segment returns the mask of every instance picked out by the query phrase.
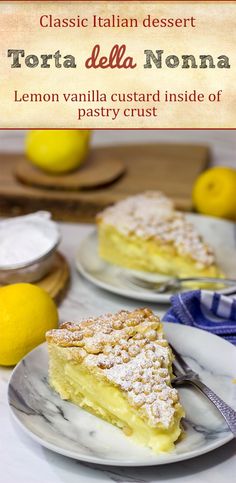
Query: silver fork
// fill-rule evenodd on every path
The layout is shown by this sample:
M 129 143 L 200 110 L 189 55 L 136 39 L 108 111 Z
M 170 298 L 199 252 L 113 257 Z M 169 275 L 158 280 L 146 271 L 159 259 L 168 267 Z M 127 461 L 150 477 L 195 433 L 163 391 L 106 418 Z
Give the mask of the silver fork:
M 150 290 L 156 293 L 164 293 L 170 290 L 177 290 L 181 288 L 181 285 L 187 282 L 213 284 L 218 284 L 222 286 L 228 286 L 228 287 L 232 286 L 236 287 L 236 279 L 217 278 L 203 277 L 188 277 L 182 278 L 174 277 L 164 281 L 155 281 L 144 279 L 138 276 L 133 275 L 129 275 L 129 278 L 132 283 L 138 286 L 147 290 Z
M 207 386 L 201 381 L 198 374 L 194 371 L 191 368 L 177 351 L 174 347 L 169 344 L 171 348 L 176 360 L 173 364 L 174 368 L 175 377 L 172 382 L 173 386 L 178 386 L 187 384 L 191 384 L 199 390 L 215 405 L 222 415 L 234 436 L 236 438 L 236 412 L 218 396 Z M 181 371 L 179 370 L 178 365 L 181 369 Z M 176 361 L 178 364 L 177 366 Z

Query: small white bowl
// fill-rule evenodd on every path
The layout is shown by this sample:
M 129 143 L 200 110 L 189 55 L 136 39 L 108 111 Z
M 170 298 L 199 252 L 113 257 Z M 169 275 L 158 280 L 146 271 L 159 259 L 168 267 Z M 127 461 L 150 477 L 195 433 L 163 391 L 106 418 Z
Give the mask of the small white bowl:
M 40 280 L 49 272 L 54 260 L 55 252 L 60 242 L 61 238 L 57 224 L 51 220 L 51 215 L 47 212 L 38 212 L 33 214 L 29 215 L 12 218 L 6 220 L 0 221 L 0 240 L 4 240 L 4 232 L 9 237 L 9 228 L 11 231 L 10 242 L 14 236 L 14 229 L 20 233 L 20 241 L 21 245 L 24 241 L 24 229 L 27 237 L 26 228 L 29 233 L 30 229 L 34 230 L 34 235 L 38 232 L 39 235 L 43 233 L 47 235 L 48 241 L 48 245 L 38 249 L 38 254 L 36 255 L 29 256 L 27 260 L 20 260 L 20 251 L 22 246 L 19 246 L 19 251 L 16 259 L 14 262 L 14 254 L 9 264 L 9 257 L 4 264 L 1 259 L 0 268 L 0 284 L 5 284 L 23 282 L 35 282 Z

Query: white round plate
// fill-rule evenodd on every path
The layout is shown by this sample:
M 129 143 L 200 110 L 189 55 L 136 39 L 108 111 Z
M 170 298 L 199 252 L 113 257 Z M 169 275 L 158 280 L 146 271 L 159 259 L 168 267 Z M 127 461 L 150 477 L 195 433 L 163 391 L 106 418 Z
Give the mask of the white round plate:
M 132 282 L 132 274 L 148 280 L 155 281 L 168 280 L 168 277 L 161 275 L 156 275 L 125 269 L 121 267 L 107 263 L 100 258 L 98 254 L 98 240 L 96 231 L 94 229 L 83 241 L 80 245 L 76 258 L 76 265 L 78 270 L 84 277 L 97 286 L 110 292 L 130 298 L 151 302 L 164 303 L 168 303 L 173 293 L 162 294 L 158 294 L 152 291 L 141 288 Z M 187 214 L 187 219 L 197 227 L 198 231 L 213 248 L 216 255 L 217 262 L 219 266 L 228 278 L 236 279 L 236 259 L 235 255 L 236 243 L 236 225 L 231 222 L 210 217 L 193 214 Z M 227 293 L 227 290 L 221 290 L 221 293 Z
M 185 431 L 185 437 L 177 444 L 174 452 L 167 454 L 156 455 L 146 448 L 136 444 L 119 429 L 79 408 L 75 405 L 61 399 L 50 387 L 47 380 L 48 368 L 48 358 L 47 347 L 44 343 L 31 352 L 18 364 L 14 370 L 9 383 L 8 398 L 11 411 L 15 419 L 28 434 L 44 446 L 58 453 L 83 461 L 105 465 L 128 466 L 144 466 L 166 464 L 191 458 L 208 452 L 224 444 L 233 438 L 222 417 L 211 403 L 203 396 L 190 387 L 180 389 L 180 397 L 186 412 L 186 417 L 183 423 Z M 208 385 L 229 404 L 236 409 L 236 385 L 231 382 L 235 376 L 236 356 L 236 351 L 234 346 L 216 336 L 194 328 L 165 322 L 164 327 L 167 338 L 174 347 L 182 353 L 191 367 L 199 373 L 203 381 Z

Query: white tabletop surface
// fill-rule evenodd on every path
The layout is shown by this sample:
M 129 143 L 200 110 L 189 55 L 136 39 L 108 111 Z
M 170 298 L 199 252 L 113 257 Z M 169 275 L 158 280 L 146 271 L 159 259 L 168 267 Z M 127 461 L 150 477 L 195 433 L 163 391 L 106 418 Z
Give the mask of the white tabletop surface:
M 130 469 L 126 468 L 102 467 L 81 463 L 53 453 L 37 444 L 22 432 L 11 419 L 7 402 L 7 383 L 12 370 L 0 368 L 0 483 L 90 483 L 107 482 L 126 483 L 163 482 L 170 481 L 174 483 L 216 483 L 233 482 L 236 471 L 236 441 L 231 442 L 215 451 L 191 460 L 159 467 Z M 106 311 L 115 311 L 122 308 L 130 309 L 138 306 L 138 302 L 116 296 L 106 293 L 87 282 L 77 273 L 74 264 L 74 257 L 80 241 L 89 231 L 91 227 L 87 225 L 62 223 L 61 227 L 63 238 L 61 246 L 61 250 L 66 256 L 71 266 L 71 285 L 66 297 L 60 307 L 60 321 L 71 320 L 77 320 L 84 316 L 100 314 Z M 166 308 L 161 306 L 152 306 L 161 316 Z

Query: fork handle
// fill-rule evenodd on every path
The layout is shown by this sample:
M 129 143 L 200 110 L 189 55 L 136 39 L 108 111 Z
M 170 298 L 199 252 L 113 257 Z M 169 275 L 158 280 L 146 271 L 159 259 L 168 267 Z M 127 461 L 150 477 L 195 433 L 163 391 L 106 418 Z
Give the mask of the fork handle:
M 202 392 L 218 409 L 222 415 L 229 427 L 234 436 L 235 438 L 236 436 L 236 411 L 235 411 L 228 405 L 212 390 L 201 381 L 199 380 L 192 380 L 188 382 L 190 382 Z

